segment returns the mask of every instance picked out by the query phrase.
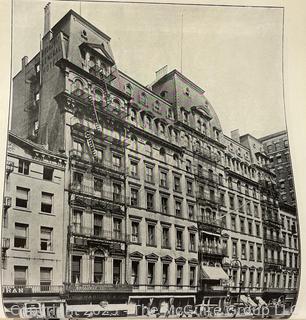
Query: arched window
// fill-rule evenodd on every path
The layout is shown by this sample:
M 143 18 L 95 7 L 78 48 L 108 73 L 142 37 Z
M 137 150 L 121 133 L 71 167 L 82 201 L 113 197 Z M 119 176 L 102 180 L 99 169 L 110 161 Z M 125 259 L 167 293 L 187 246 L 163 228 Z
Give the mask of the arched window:
M 183 122 L 187 124 L 188 122 L 188 113 L 185 111 L 183 111 Z
M 155 111 L 159 111 L 160 109 L 160 105 L 159 101 L 155 101 L 154 105 L 154 109 Z
M 202 128 L 202 133 L 207 134 L 207 127 L 205 123 L 203 121 Z
M 147 155 L 152 156 L 153 151 L 152 146 L 152 144 L 148 141 L 147 140 L 145 147 L 145 152 Z
M 132 95 L 132 87 L 130 83 L 128 83 L 127 85 L 126 83 L 125 89 L 125 93 L 130 96 Z
M 98 89 L 95 89 L 94 92 L 94 100 L 99 104 L 102 102 L 103 96 L 102 92 Z
M 173 154 L 173 159 L 176 166 L 179 167 L 179 156 L 177 154 Z
M 136 150 L 137 150 L 137 138 L 134 134 L 131 138 L 131 149 Z
M 239 181 L 237 181 L 237 190 L 240 191 L 241 191 L 241 182 Z
M 145 93 L 143 91 L 140 96 L 140 103 L 144 105 L 147 105 L 147 97 Z
M 164 137 L 165 135 L 165 125 L 162 123 L 160 123 L 159 126 L 159 131 L 160 135 Z
M 144 117 L 144 127 L 145 129 L 149 129 L 152 130 L 152 120 L 150 116 L 146 115 Z
M 164 148 L 163 147 L 161 148 L 160 149 L 159 153 L 162 160 L 165 161 L 166 161 L 166 152 Z
M 162 96 L 165 100 L 168 96 L 168 91 L 164 91 L 166 90 L 162 91 L 160 95 L 161 95 L 161 98 Z
M 77 78 L 74 82 L 73 87 L 73 91 L 77 91 L 76 95 L 77 93 L 77 95 L 82 93 L 80 92 L 83 91 L 84 87 L 84 85 L 82 81 L 78 79 Z
M 136 123 L 136 119 L 137 119 L 136 115 L 136 111 L 132 108 L 130 110 L 130 120 L 135 123 Z
M 201 131 L 201 127 L 202 125 L 200 120 L 198 120 L 197 123 L 197 130 L 200 131 Z
M 120 110 L 121 108 L 121 104 L 119 100 L 115 98 L 114 100 L 113 98 L 113 103 L 112 103 L 115 110 Z

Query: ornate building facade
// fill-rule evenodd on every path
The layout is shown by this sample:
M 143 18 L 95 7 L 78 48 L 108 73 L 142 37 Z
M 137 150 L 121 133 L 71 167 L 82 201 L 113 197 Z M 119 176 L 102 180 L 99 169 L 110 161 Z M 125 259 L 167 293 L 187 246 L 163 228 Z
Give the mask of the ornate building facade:
M 41 52 L 29 62 L 24 58 L 22 70 L 15 76 L 13 86 L 12 132 L 17 135 L 44 145 L 52 152 L 60 153 L 68 159 L 64 173 L 62 222 L 63 264 L 63 293 L 68 305 L 106 301 L 110 304 L 120 303 L 161 305 L 170 301 L 177 305 L 213 299 L 221 304 L 230 295 L 237 298 L 248 295 L 268 299 L 271 280 L 284 266 L 279 263 L 283 258 L 284 250 L 279 238 L 283 227 L 275 176 L 268 167 L 268 158 L 260 141 L 250 135 L 239 136 L 237 130 L 229 137 L 223 134 L 218 116 L 201 88 L 176 70 L 157 75 L 156 79 L 148 88 L 117 69 L 110 45 L 110 38 L 71 9 L 51 30 L 46 26 Z M 297 290 L 297 279 L 290 282 L 281 278 L 274 287 L 291 293 Z

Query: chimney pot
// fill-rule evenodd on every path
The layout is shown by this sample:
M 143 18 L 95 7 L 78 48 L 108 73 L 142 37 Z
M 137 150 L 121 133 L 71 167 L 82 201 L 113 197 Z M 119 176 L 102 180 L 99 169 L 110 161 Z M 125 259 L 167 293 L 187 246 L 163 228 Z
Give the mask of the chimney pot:
M 44 35 L 45 35 L 50 31 L 51 25 L 51 11 L 50 4 L 52 3 L 48 2 L 46 6 L 44 8 Z

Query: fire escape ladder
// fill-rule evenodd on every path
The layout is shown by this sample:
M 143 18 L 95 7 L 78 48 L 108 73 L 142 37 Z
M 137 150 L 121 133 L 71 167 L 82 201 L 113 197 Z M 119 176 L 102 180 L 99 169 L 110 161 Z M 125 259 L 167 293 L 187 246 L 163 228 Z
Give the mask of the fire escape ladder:
M 94 159 L 97 160 L 97 153 L 94 143 L 92 136 L 89 131 L 87 131 L 85 132 L 85 136 L 87 143 L 87 144 Z

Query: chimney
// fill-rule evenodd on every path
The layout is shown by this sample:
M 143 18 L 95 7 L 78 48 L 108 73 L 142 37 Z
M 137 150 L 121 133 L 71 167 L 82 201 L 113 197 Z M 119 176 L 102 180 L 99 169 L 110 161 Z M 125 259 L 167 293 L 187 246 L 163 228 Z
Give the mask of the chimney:
M 48 2 L 46 6 L 44 8 L 44 36 L 50 31 L 51 25 L 51 11 L 50 4 L 52 3 Z
M 24 56 L 21 61 L 22 61 L 22 68 L 23 70 L 28 63 L 28 56 Z
M 156 79 L 155 79 L 156 81 L 160 79 L 165 75 L 167 74 L 168 67 L 166 64 L 165 66 L 161 68 L 155 72 L 156 74 Z
M 239 142 L 240 142 L 240 138 L 239 129 L 238 129 L 231 131 L 231 137 L 234 141 Z

